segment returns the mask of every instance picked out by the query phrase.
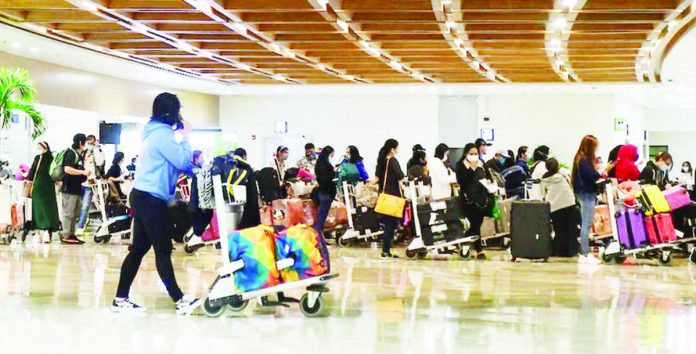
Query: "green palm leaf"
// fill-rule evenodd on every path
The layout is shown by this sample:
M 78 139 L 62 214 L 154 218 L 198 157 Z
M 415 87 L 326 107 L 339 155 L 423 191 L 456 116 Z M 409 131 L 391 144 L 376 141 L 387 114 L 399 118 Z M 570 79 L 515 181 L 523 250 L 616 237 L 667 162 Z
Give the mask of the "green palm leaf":
M 45 130 L 45 120 L 41 113 L 35 109 L 34 104 L 36 91 L 27 71 L 19 68 L 0 68 L 0 117 L 2 120 L 0 126 L 3 130 L 9 128 L 12 123 L 12 111 L 18 111 L 23 112 L 29 116 L 33 122 L 33 126 L 31 134 L 33 139 L 38 138 Z

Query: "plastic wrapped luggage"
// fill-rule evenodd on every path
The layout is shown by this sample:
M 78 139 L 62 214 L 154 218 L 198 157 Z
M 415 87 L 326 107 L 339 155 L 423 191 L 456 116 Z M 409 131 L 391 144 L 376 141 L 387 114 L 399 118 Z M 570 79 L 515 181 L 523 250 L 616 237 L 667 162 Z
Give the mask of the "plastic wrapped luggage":
M 546 202 L 536 201 L 515 201 L 512 203 L 511 218 L 511 222 L 510 249 L 513 260 L 517 258 L 538 259 L 548 259 L 552 253 L 552 240 L 551 236 L 552 232 L 550 204 Z
M 277 268 L 276 261 L 276 251 L 274 231 L 271 226 L 260 225 L 260 226 L 232 232 L 229 236 L 228 249 L 229 257 L 232 262 L 242 260 L 244 264 L 243 268 L 234 273 L 234 282 L 238 292 L 244 292 L 262 289 L 274 286 L 280 284 L 280 274 Z
M 612 233 L 612 227 L 611 223 L 612 221 L 608 205 L 597 205 L 595 208 L 595 212 L 593 217 L 592 228 L 592 232 L 597 235 L 604 236 Z
M 644 215 L 638 210 L 632 209 L 617 211 L 617 228 L 619 243 L 626 249 L 630 250 L 642 247 L 650 243 L 649 242 L 646 233 L 644 221 Z
M 347 209 L 344 203 L 339 201 L 333 201 L 326 220 L 324 226 L 325 228 L 330 229 L 338 227 L 343 225 L 347 225 L 348 219 Z
M 272 204 L 273 220 L 270 220 L 269 208 L 264 208 L 264 212 L 262 214 L 262 222 L 267 225 L 273 225 L 286 227 L 302 224 L 313 225 L 317 217 L 317 210 L 314 204 L 311 200 L 297 199 L 276 199 Z
M 690 196 L 687 190 L 682 186 L 676 186 L 666 190 L 662 192 L 672 211 L 680 209 L 691 204 Z
M 295 225 L 275 235 L 275 242 L 277 257 L 279 259 L 287 259 L 289 258 L 294 260 L 294 265 L 280 270 L 280 275 L 283 282 L 287 282 L 300 280 L 323 275 L 329 273 L 329 255 L 323 239 L 313 228 L 307 225 Z
M 510 221 L 512 205 L 516 198 L 508 198 L 510 199 L 499 200 L 498 205 L 500 212 L 500 217 L 495 220 L 496 232 L 502 234 L 510 234 Z
M 650 216 L 654 214 L 670 212 L 671 210 L 670 206 L 665 197 L 657 186 L 653 185 L 647 185 L 642 188 L 641 192 L 638 197 L 638 199 L 643 207 L 645 211 L 645 215 Z
M 356 184 L 355 189 L 355 194 L 356 202 L 358 206 L 364 206 L 370 208 L 374 208 L 376 205 L 378 197 L 378 188 L 379 188 L 377 183 L 368 182 L 366 183 L 360 183 Z
M 480 236 L 483 238 L 495 236 L 497 232 L 496 229 L 496 220 L 490 217 L 485 217 L 483 220 L 481 227 Z
M 672 242 L 677 240 L 676 230 L 675 230 L 671 214 L 667 213 L 662 213 L 651 216 L 647 216 L 645 219 L 646 232 L 651 244 L 655 245 L 665 243 Z

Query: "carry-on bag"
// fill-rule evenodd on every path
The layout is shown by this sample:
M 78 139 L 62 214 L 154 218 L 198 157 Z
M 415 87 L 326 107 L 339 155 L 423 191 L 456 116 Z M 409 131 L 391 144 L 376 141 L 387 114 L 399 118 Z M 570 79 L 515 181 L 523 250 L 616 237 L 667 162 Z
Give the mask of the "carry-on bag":
M 510 198 L 498 201 L 498 206 L 500 210 L 500 217 L 495 220 L 496 232 L 502 234 L 510 234 L 510 221 L 512 205 L 516 198 Z
M 295 225 L 275 235 L 275 242 L 277 259 L 294 259 L 294 264 L 290 267 L 284 268 L 279 271 L 283 282 L 287 282 L 300 280 L 323 275 L 329 273 L 329 255 L 323 239 L 316 230 L 307 225 Z
M 677 239 L 676 231 L 673 223 L 671 214 L 667 213 L 662 213 L 651 216 L 647 216 L 645 219 L 646 232 L 651 244 L 655 245 L 665 243 L 676 241 Z
M 666 190 L 662 192 L 669 205 L 672 211 L 674 211 L 689 205 L 691 204 L 690 196 L 687 190 L 682 186 L 676 186 Z
M 673 222 L 676 229 L 684 234 L 683 236 L 687 238 L 696 237 L 696 205 L 691 204 L 673 212 L 672 215 Z
M 619 242 L 624 249 L 631 250 L 641 247 L 649 243 L 646 233 L 644 221 L 644 216 L 641 211 L 634 209 L 630 209 L 626 210 L 617 211 L 617 229 Z
M 218 225 L 216 212 L 214 210 L 213 212 L 211 220 L 211 221 L 209 225 L 202 234 L 201 239 L 205 242 L 207 242 L 217 240 L 220 238 Z
M 272 223 L 266 225 L 272 225 L 288 227 L 301 224 L 313 225 L 317 217 L 317 210 L 312 201 L 303 199 L 277 199 L 272 202 L 272 206 L 273 218 Z
M 482 238 L 491 237 L 496 235 L 496 222 L 493 218 L 489 217 L 484 217 L 481 227 L 480 235 Z
M 595 208 L 595 212 L 593 218 L 592 228 L 592 232 L 597 235 L 602 236 L 607 235 L 612 233 L 612 227 L 611 223 L 612 221 L 608 205 L 597 205 Z
M 513 258 L 542 259 L 548 259 L 552 253 L 552 231 L 550 205 L 548 202 L 533 201 L 516 201 L 512 203 L 511 220 L 510 250 Z
M 653 185 L 647 185 L 642 188 L 641 192 L 638 197 L 638 199 L 643 207 L 645 211 L 645 216 L 650 216 L 659 213 L 671 212 L 670 206 L 665 197 L 657 186 Z
M 277 268 L 276 261 L 276 251 L 274 230 L 271 226 L 261 225 L 256 227 L 235 231 L 229 235 L 228 249 L 229 257 L 232 262 L 242 260 L 244 264 L 243 268 L 234 273 L 234 282 L 236 287 L 239 292 L 244 292 L 262 289 L 274 286 L 280 284 L 280 274 Z

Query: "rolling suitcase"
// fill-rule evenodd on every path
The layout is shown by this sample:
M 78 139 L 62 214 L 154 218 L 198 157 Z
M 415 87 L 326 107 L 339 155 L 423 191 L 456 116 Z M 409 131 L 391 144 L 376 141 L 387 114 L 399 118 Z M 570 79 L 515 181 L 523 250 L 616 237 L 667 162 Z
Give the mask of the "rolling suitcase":
M 538 259 L 548 260 L 552 253 L 552 241 L 551 236 L 552 232 L 551 219 L 550 204 L 546 202 L 534 201 L 516 201 L 512 203 L 511 218 L 511 238 L 510 250 L 514 262 L 517 258 Z
M 682 186 L 677 186 L 666 190 L 662 192 L 669 205 L 672 211 L 674 211 L 689 205 L 691 204 L 690 196 L 687 190 Z
M 652 215 L 645 218 L 646 232 L 651 243 L 654 245 L 676 241 L 677 239 L 676 231 L 673 223 L 671 214 L 667 213 Z
M 501 200 L 498 203 L 500 211 L 500 217 L 495 220 L 496 228 L 496 232 L 500 234 L 510 234 L 510 217 L 511 215 L 512 203 L 517 199 L 513 198 Z
M 645 211 L 645 216 L 650 216 L 659 213 L 663 213 L 670 212 L 671 210 L 670 206 L 665 197 L 657 186 L 653 185 L 644 186 L 639 195 L 638 198 Z
M 369 230 L 371 233 L 380 229 L 379 219 L 378 215 L 373 208 L 363 207 L 356 207 L 356 212 L 354 218 L 354 228 L 361 232 L 366 232 Z
M 619 211 L 617 214 L 617 228 L 619 243 L 626 249 L 630 250 L 641 247 L 649 243 L 646 233 L 643 214 L 640 211 L 633 209 Z

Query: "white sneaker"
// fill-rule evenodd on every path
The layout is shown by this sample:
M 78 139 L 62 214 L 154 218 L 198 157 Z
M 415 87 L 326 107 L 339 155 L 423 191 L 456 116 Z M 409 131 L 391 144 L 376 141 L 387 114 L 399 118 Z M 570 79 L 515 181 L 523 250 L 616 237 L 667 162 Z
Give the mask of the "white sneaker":
M 46 244 L 51 242 L 51 239 L 48 232 L 47 231 L 42 234 L 42 242 Z
M 146 313 L 146 308 L 141 306 L 134 303 L 128 298 L 115 298 L 112 303 L 112 311 L 119 313 Z
M 586 257 L 586 263 L 589 264 L 597 265 L 603 263 L 591 253 L 589 253 Z
M 578 257 L 578 263 L 581 264 L 587 264 L 587 256 L 585 255 L 579 254 Z
M 200 299 L 191 297 L 184 295 L 180 300 L 176 302 L 175 306 L 177 315 L 187 315 L 192 313 L 201 303 Z

